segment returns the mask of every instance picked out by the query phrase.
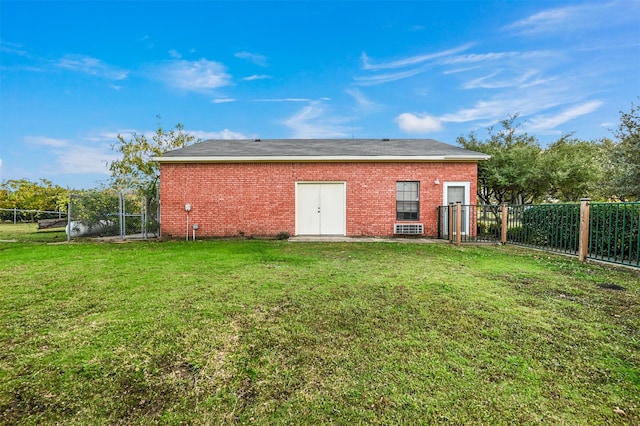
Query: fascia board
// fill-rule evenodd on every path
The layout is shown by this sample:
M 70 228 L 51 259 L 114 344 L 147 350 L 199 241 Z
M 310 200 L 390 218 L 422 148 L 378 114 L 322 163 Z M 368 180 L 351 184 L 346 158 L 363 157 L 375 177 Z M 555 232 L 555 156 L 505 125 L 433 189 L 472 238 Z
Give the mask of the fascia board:
M 453 161 L 478 161 L 487 160 L 491 157 L 487 155 L 445 155 L 441 156 L 239 156 L 235 157 L 213 156 L 199 156 L 153 157 L 152 160 L 162 163 L 224 163 L 259 162 L 430 162 Z

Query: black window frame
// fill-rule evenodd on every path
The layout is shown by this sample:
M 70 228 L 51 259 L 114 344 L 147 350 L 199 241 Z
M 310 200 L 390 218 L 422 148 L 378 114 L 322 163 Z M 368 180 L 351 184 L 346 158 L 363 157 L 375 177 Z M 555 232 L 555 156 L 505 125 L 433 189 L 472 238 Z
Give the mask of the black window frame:
M 401 221 L 419 221 L 420 215 L 420 181 L 396 181 L 396 220 Z M 411 186 L 408 189 L 407 186 Z

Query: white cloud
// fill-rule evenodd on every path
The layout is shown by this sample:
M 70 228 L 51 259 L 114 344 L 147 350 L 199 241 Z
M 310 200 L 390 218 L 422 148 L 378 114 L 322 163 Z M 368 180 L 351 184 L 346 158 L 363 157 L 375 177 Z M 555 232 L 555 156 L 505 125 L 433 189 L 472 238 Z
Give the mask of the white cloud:
M 233 98 L 216 98 L 211 101 L 212 103 L 216 104 L 229 103 L 234 102 L 237 100 Z
M 350 128 L 342 124 L 349 119 L 342 117 L 339 118 L 328 115 L 326 110 L 321 102 L 316 101 L 306 106 L 284 121 L 283 124 L 291 130 L 291 137 L 299 139 L 318 138 L 342 138 L 347 137 L 350 133 Z
M 265 99 L 259 99 L 253 100 L 256 102 L 311 102 L 311 99 L 307 98 L 267 98 Z
M 82 73 L 108 79 L 113 80 L 125 80 L 128 76 L 129 72 L 107 64 L 98 59 L 82 55 L 73 55 L 69 54 L 53 63 L 55 67 L 70 71 Z
M 226 71 L 226 67 L 220 63 L 203 59 L 196 61 L 191 61 L 181 60 L 169 63 L 158 68 L 157 77 L 172 87 L 185 91 L 202 92 L 206 92 L 221 87 L 227 86 L 231 84 L 231 77 Z
M 410 113 L 402 113 L 396 118 L 399 128 L 403 131 L 409 133 L 428 133 L 442 130 L 442 122 L 436 117 L 431 116 L 427 114 L 417 115 Z
M 355 77 L 355 84 L 362 86 L 370 86 L 382 84 L 404 79 L 426 72 L 428 70 L 433 68 L 433 65 L 427 64 L 420 67 L 404 71 L 396 72 L 394 73 L 380 74 L 362 77 Z
M 241 59 L 247 60 L 259 66 L 263 67 L 267 67 L 267 59 L 264 55 L 243 51 L 241 52 L 237 52 L 234 56 Z
M 76 144 L 68 147 L 62 152 L 57 152 L 58 156 L 56 160 L 60 171 L 64 174 L 99 173 L 100 174 L 109 175 L 108 163 L 116 160 L 121 157 L 111 152 L 107 151 L 105 147 L 100 147 L 84 146 Z
M 542 130 L 547 130 L 554 129 L 558 126 L 576 118 L 590 113 L 598 109 L 604 102 L 598 101 L 590 101 L 577 105 L 573 106 L 557 113 L 556 114 L 534 117 L 527 121 L 527 129 L 539 131 Z
M 28 144 L 47 147 L 58 148 L 62 148 L 70 145 L 71 141 L 67 139 L 60 139 L 38 136 L 26 136 L 25 140 Z
M 219 132 L 201 131 L 189 131 L 188 133 L 202 140 L 215 139 L 235 140 L 236 139 L 250 139 L 242 133 L 229 130 L 230 129 L 225 129 Z
M 490 53 L 460 55 L 447 58 L 437 62 L 444 64 L 462 64 L 482 62 L 492 61 L 519 56 L 522 54 L 518 52 L 488 52 Z
M 261 75 L 253 75 L 246 77 L 242 78 L 242 80 L 247 81 L 253 81 L 258 80 L 267 79 L 271 78 L 271 76 L 263 74 L 259 74 Z
M 531 69 L 522 71 L 522 74 L 505 77 L 502 76 L 504 69 L 497 69 L 497 70 L 488 75 L 477 78 L 464 83 L 463 88 L 468 89 L 484 88 L 485 89 L 496 89 L 512 87 L 521 88 L 543 84 L 551 81 L 554 79 L 543 79 L 538 77 L 538 71 Z M 502 78 L 494 78 L 499 76 Z
M 375 63 L 363 52 L 361 56 L 362 62 L 363 63 L 362 68 L 366 70 L 396 69 L 415 65 L 438 58 L 449 56 L 468 49 L 473 45 L 471 44 L 466 44 L 461 46 L 439 52 L 413 56 L 392 61 Z
M 168 51 L 168 52 L 171 57 L 175 59 L 181 59 L 182 57 L 182 55 L 177 51 L 178 50 L 172 49 Z
M 353 88 L 345 90 L 346 93 L 353 97 L 357 105 L 360 110 L 366 113 L 378 110 L 382 107 L 375 102 L 366 97 L 358 88 Z
M 15 43 L 11 43 L 0 39 L 0 52 L 21 56 L 28 57 L 30 56 L 28 52 L 24 50 L 22 45 Z
M 527 17 L 516 21 L 503 27 L 507 31 L 522 35 L 546 35 L 558 33 L 568 34 L 577 31 L 592 30 L 599 31 L 603 28 L 615 26 L 627 20 L 637 21 L 639 3 L 635 1 L 611 1 L 607 2 L 592 2 L 543 10 Z
M 104 136 L 93 135 L 93 136 L 76 140 L 68 139 L 60 139 L 41 136 L 29 136 L 25 137 L 25 142 L 29 144 L 38 146 L 42 150 L 48 151 L 49 161 L 50 166 L 46 167 L 50 173 L 61 174 L 75 174 L 90 173 L 109 174 L 107 163 L 115 160 L 119 158 L 111 149 L 109 144 L 104 141 Z

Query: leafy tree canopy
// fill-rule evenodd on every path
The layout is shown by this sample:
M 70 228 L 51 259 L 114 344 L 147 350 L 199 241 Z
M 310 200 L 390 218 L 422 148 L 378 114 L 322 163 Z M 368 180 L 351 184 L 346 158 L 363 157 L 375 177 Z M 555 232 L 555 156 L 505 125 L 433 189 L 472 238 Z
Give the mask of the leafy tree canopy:
M 561 201 L 576 201 L 582 198 L 602 199 L 608 197 L 601 185 L 605 175 L 606 162 L 602 159 L 606 159 L 610 148 L 610 141 L 583 141 L 573 138 L 569 135 L 565 135 L 545 149 L 542 154 L 542 161 L 544 177 L 541 181 L 547 184 L 548 198 L 557 199 Z
M 517 113 L 500 122 L 501 127 L 497 131 L 492 127 L 488 128 L 489 137 L 483 141 L 473 132 L 466 137 L 460 136 L 456 141 L 465 148 L 491 155 L 490 160 L 480 162 L 478 166 L 479 183 L 478 188 L 478 196 L 481 201 L 488 204 L 498 203 L 523 204 L 555 199 L 562 201 L 576 201 L 584 197 L 599 199 L 607 197 L 602 184 L 607 168 L 606 159 L 611 148 L 610 141 L 582 141 L 574 138 L 570 135 L 565 135 L 547 147 L 541 147 L 537 138 L 519 130 L 520 126 Z
M 614 133 L 617 139 L 617 143 L 612 152 L 612 161 L 615 167 L 611 176 L 611 184 L 612 190 L 617 197 L 624 200 L 640 200 L 640 106 L 632 104 L 629 112 L 621 112 L 620 121 L 617 129 Z
M 457 138 L 457 142 L 464 148 L 491 155 L 489 160 L 480 162 L 478 166 L 479 181 L 478 190 L 478 196 L 483 203 L 530 203 L 540 198 L 544 193 L 543 186 L 540 181 L 544 177 L 541 168 L 540 156 L 542 149 L 534 136 L 518 132 L 520 125 L 517 121 L 519 114 L 515 114 L 500 122 L 501 128 L 496 131 L 493 126 L 488 129 L 489 137 L 485 140 L 479 139 L 475 132 L 471 132 L 467 137 L 461 136 Z
M 10 209 L 37 210 L 57 211 L 66 209 L 69 191 L 45 179 L 40 179 L 39 183 L 24 179 L 3 181 L 0 185 L 0 208 Z
M 150 139 L 144 134 L 133 133 L 132 138 L 127 140 L 121 135 L 116 136 L 118 140 L 111 148 L 123 155 L 121 159 L 111 162 L 109 166 L 114 187 L 120 190 L 134 189 L 151 197 L 156 196 L 156 189 L 159 176 L 159 164 L 151 159 L 160 156 L 165 152 L 201 141 L 195 137 L 185 132 L 182 124 L 177 124 L 173 129 L 166 131 L 160 125 Z

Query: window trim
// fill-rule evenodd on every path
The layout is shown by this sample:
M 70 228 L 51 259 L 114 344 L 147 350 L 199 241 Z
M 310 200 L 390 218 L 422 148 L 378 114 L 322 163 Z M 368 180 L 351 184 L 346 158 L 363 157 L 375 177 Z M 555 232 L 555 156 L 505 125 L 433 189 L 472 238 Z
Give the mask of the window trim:
M 420 220 L 420 181 L 416 180 L 400 180 L 396 181 L 395 196 L 396 201 L 395 216 L 395 221 L 403 221 L 416 222 Z M 410 183 L 417 186 L 416 190 L 417 200 L 398 200 L 398 196 L 400 192 L 398 189 L 398 184 L 402 184 Z M 414 218 L 399 217 L 399 213 L 400 214 L 406 215 L 414 213 L 414 212 L 404 210 L 400 211 L 398 207 L 402 204 L 415 204 L 415 214 Z M 401 191 L 404 193 L 413 191 Z

